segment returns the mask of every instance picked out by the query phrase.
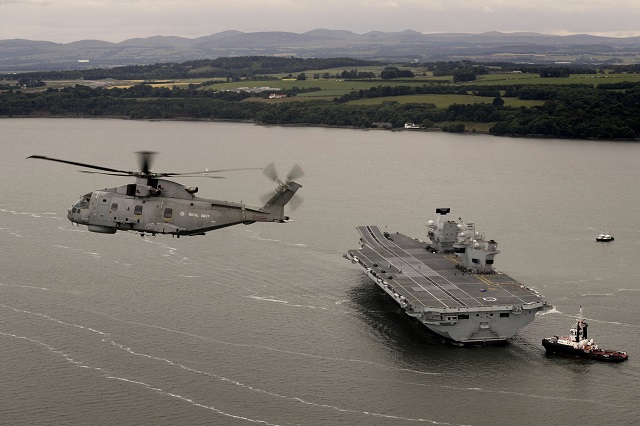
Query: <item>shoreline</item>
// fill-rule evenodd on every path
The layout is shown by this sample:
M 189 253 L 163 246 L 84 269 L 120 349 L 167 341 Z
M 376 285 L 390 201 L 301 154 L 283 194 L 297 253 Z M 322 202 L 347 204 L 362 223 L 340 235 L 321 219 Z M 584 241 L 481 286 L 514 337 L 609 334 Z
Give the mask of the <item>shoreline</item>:
M 142 119 L 132 118 L 124 116 L 79 116 L 0 116 L 0 120 L 5 119 L 83 119 L 137 121 L 160 122 L 164 121 L 169 122 L 209 122 L 214 123 L 219 122 L 252 124 L 257 126 L 290 127 L 298 127 L 348 129 L 352 130 L 371 131 L 411 132 L 414 133 L 420 132 L 429 133 L 445 133 L 468 136 L 479 135 L 518 139 L 525 138 L 570 140 L 575 141 L 579 140 L 583 141 L 622 142 L 628 142 L 639 143 L 640 139 L 607 139 L 585 138 L 560 138 L 542 134 L 520 135 L 494 135 L 489 132 L 464 130 L 464 132 L 444 132 L 438 128 L 413 129 L 397 128 L 386 128 L 378 127 L 364 128 L 348 126 L 321 125 L 305 124 L 274 124 L 258 123 L 253 120 L 231 119 L 202 119 L 186 117 L 180 118 L 164 118 Z

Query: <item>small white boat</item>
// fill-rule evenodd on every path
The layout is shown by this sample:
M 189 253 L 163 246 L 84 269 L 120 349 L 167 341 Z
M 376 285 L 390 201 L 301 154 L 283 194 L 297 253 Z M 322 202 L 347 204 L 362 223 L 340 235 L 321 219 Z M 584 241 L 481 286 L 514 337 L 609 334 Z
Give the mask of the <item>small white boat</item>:
M 608 233 L 605 232 L 600 234 L 596 237 L 596 241 L 601 242 L 606 242 L 613 241 L 614 239 L 614 237 Z

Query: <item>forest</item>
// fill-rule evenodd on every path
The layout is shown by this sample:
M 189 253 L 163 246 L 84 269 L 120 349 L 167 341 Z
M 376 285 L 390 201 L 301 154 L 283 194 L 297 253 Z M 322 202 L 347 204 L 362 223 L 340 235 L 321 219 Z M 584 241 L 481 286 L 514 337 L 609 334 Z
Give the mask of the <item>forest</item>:
M 348 58 L 327 58 L 307 59 L 291 57 L 251 56 L 243 57 L 222 57 L 214 59 L 188 61 L 181 63 L 162 63 L 147 65 L 136 65 L 107 68 L 99 68 L 79 70 L 70 70 L 31 72 L 20 73 L 25 78 L 30 78 L 40 80 L 60 80 L 81 79 L 90 80 L 107 79 L 138 80 L 204 78 L 253 78 L 257 76 L 280 73 L 284 74 L 295 73 L 311 70 L 322 70 L 331 68 L 354 67 L 370 65 L 380 65 L 381 62 Z M 0 80 L 12 79 L 13 75 L 0 75 Z
M 202 85 L 194 84 L 184 87 L 155 87 L 149 84 L 136 84 L 126 88 L 92 88 L 84 85 L 30 92 L 0 87 L 0 117 L 118 117 L 132 119 L 246 120 L 261 124 L 331 126 L 363 128 L 380 127 L 401 128 L 409 121 L 425 129 L 455 132 L 464 132 L 469 123 L 488 123 L 489 134 L 505 136 L 540 136 L 561 138 L 637 140 L 640 136 L 640 82 L 626 82 L 591 84 L 516 84 L 474 85 L 474 83 L 429 82 L 421 85 L 388 85 L 381 79 L 380 84 L 368 89 L 354 90 L 344 96 L 272 103 L 265 100 L 265 93 L 251 93 L 220 90 L 204 90 Z M 364 106 L 351 102 L 357 99 L 419 94 L 468 94 L 482 96 L 492 101 L 467 104 L 452 104 L 438 109 L 433 103 L 383 102 Z M 507 98 L 542 101 L 539 106 L 514 108 L 504 105 Z M 278 66 L 266 60 L 258 61 L 253 58 L 254 68 L 261 73 Z M 286 92 L 291 100 L 296 97 L 296 89 Z M 250 58 L 236 59 L 244 67 Z M 24 76 L 37 80 L 35 75 Z M 566 71 L 556 73 L 564 76 Z M 317 67 L 328 65 L 324 62 Z

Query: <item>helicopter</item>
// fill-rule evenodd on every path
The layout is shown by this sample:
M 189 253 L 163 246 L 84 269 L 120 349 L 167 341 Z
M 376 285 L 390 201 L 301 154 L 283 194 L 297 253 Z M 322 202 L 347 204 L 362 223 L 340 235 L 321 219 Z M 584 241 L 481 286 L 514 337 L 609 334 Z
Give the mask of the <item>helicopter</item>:
M 239 224 L 249 225 L 258 222 L 268 222 L 285 223 L 291 221 L 289 217 L 284 215 L 284 207 L 302 186 L 293 180 L 304 176 L 304 172 L 298 164 L 294 165 L 284 181 L 279 178 L 273 163 L 262 169 L 264 174 L 276 183 L 277 187 L 274 193 L 266 194 L 263 207 L 197 197 L 198 188 L 184 185 L 165 179 L 172 176 L 222 178 L 211 174 L 240 170 L 261 170 L 254 168 L 215 170 L 184 173 L 166 173 L 152 172 L 150 168 L 154 152 L 144 151 L 136 153 L 140 155 L 140 171 L 128 171 L 31 154 L 27 159 L 38 159 L 63 163 L 93 169 L 99 171 L 79 170 L 82 172 L 135 177 L 135 182 L 115 187 L 92 191 L 82 195 L 67 213 L 67 218 L 73 223 L 87 226 L 89 231 L 104 234 L 115 234 L 118 230 L 139 232 L 141 236 L 161 234 L 167 234 L 177 237 L 203 235 L 207 232 Z M 297 203 L 295 197 L 291 204 L 294 208 Z

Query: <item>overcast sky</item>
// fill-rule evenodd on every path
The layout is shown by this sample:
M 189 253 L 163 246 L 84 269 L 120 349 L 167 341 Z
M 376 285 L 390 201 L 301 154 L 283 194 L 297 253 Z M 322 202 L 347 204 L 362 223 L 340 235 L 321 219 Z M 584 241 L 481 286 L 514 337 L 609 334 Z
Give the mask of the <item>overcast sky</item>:
M 44 40 L 65 43 L 78 40 L 91 39 L 119 42 L 130 38 L 160 35 L 194 38 L 228 30 L 237 30 L 247 32 L 270 31 L 287 31 L 301 33 L 319 28 L 346 30 L 361 34 L 371 31 L 401 31 L 409 29 L 424 33 L 461 32 L 467 33 L 528 31 L 561 35 L 583 33 L 621 37 L 640 35 L 640 0 L 503 0 L 0 0 L 0 39 L 15 39 Z

